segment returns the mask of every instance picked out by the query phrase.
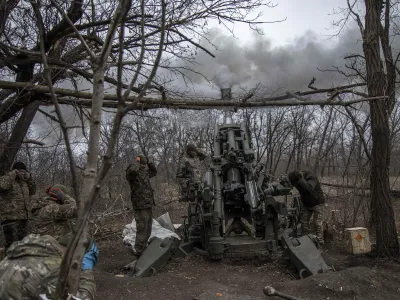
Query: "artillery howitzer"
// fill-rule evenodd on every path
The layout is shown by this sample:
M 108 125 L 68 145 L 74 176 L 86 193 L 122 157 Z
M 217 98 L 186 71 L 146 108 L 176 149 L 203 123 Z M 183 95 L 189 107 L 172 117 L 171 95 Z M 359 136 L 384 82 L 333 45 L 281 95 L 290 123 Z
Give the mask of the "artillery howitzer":
M 224 124 L 215 126 L 214 147 L 210 164 L 204 176 L 204 180 L 195 197 L 190 198 L 186 228 L 186 239 L 193 242 L 199 251 L 206 253 L 213 259 L 221 259 L 225 256 L 261 256 L 277 252 L 280 245 L 279 231 L 282 231 L 280 219 L 298 220 L 298 216 L 291 216 L 299 213 L 299 209 L 288 209 L 285 203 L 276 200 L 275 196 L 285 196 L 291 194 L 291 185 L 285 176 L 266 185 L 255 172 L 255 155 L 251 145 L 249 133 L 244 122 L 240 123 L 233 123 L 231 111 L 225 111 Z M 222 96 L 223 100 L 230 99 L 230 89 L 222 89 Z M 243 218 L 253 228 L 254 234 L 251 228 L 243 222 Z
M 291 195 L 292 186 L 286 176 L 281 176 L 276 180 L 270 181 L 271 175 L 265 180 L 265 174 L 258 174 L 255 170 L 255 154 L 251 147 L 250 136 L 244 122 L 240 123 L 233 123 L 231 111 L 225 111 L 224 124 L 215 126 L 214 147 L 210 163 L 201 184 L 188 183 L 188 192 L 184 197 L 188 204 L 188 215 L 184 221 L 184 241 L 177 250 L 173 240 L 152 242 L 136 263 L 141 266 L 141 274 L 146 274 L 165 263 L 171 253 L 177 251 L 181 255 L 186 255 L 194 250 L 215 260 L 219 260 L 225 257 L 265 256 L 280 252 L 294 264 L 299 271 L 300 278 L 321 272 L 325 272 L 330 269 L 321 256 L 310 235 L 296 237 L 300 213 L 301 201 L 294 196 L 290 205 L 284 201 L 277 201 L 274 197 Z M 223 99 L 230 99 L 230 89 L 222 89 Z M 188 178 L 193 178 L 193 171 L 188 167 L 186 171 Z

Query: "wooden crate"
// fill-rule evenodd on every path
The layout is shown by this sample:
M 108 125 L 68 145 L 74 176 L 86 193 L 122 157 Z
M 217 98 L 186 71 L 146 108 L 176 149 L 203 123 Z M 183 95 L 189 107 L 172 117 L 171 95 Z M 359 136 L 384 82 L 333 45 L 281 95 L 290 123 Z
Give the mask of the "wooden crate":
M 371 251 L 371 243 L 369 237 L 369 233 L 367 228 L 359 227 L 356 227 L 352 228 L 346 228 L 345 231 L 345 237 L 347 246 L 346 249 L 349 253 L 356 254 L 358 254 L 367 253 Z

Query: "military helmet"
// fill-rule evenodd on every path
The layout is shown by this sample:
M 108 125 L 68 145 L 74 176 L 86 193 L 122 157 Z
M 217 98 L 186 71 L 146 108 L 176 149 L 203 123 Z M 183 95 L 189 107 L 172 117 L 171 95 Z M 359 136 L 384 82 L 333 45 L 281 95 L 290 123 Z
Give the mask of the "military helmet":
M 16 161 L 18 162 L 13 163 L 12 168 L 10 169 L 15 170 L 27 170 L 27 169 L 26 165 L 22 162 Z
M 145 165 L 147 165 L 148 161 L 146 157 L 142 154 L 140 154 L 135 158 L 140 161 L 140 164 Z
M 197 147 L 193 144 L 189 143 L 191 144 L 189 144 L 186 146 L 186 150 L 187 152 L 192 151 L 196 151 L 197 153 Z

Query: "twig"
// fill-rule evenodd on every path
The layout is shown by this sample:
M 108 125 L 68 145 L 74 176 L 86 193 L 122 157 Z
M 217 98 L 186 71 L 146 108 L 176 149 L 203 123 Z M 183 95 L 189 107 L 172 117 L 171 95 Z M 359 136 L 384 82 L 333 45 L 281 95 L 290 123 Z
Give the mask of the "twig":
M 35 12 L 38 27 L 40 35 L 40 44 L 41 56 L 43 61 L 44 69 L 44 73 L 51 95 L 52 100 L 54 104 L 59 123 L 64 136 L 65 144 L 68 155 L 70 165 L 72 181 L 75 199 L 79 203 L 80 199 L 79 195 L 79 191 L 77 183 L 77 177 L 76 166 L 71 146 L 69 139 L 68 130 L 65 124 L 61 109 L 59 104 L 57 98 L 53 85 L 45 51 L 44 38 L 44 27 L 42 17 L 40 13 L 39 7 L 39 3 L 31 0 L 31 4 Z
M 132 104 L 125 109 L 125 113 L 129 111 L 131 107 L 134 107 L 138 101 L 140 101 L 143 96 L 144 96 L 146 91 L 148 87 L 151 83 L 153 79 L 157 72 L 160 62 L 163 51 L 165 35 L 166 13 L 166 9 L 165 0 L 161 0 L 162 11 L 161 24 L 160 40 L 159 45 L 157 56 L 155 60 L 153 68 L 147 80 L 138 96 L 136 100 L 132 102 Z M 125 102 L 128 97 L 128 95 L 126 92 L 125 97 Z
M 292 98 L 294 98 L 301 101 L 308 101 L 309 99 L 304 98 L 298 95 L 294 94 L 290 92 L 286 92 L 286 94 Z
M 76 34 L 79 39 L 91 58 L 96 60 L 96 56 L 91 50 L 87 44 L 85 40 L 79 32 L 77 28 L 76 28 L 74 24 L 68 16 L 60 6 L 53 0 L 50 1 L 63 16 L 73 30 Z
M 31 139 L 26 139 L 21 143 L 29 144 L 33 144 L 41 146 L 43 146 L 46 144 L 44 143 L 43 142 Z
M 47 117 L 58 123 L 60 123 L 60 121 L 58 119 L 51 115 L 39 108 L 38 111 Z

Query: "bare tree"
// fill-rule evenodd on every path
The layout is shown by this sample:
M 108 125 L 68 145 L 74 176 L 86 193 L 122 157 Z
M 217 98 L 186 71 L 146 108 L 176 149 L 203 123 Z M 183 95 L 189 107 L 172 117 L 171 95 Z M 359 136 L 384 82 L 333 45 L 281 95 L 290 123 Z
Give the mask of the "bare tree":
M 397 256 L 400 250 L 394 216 L 393 208 L 390 196 L 389 169 L 390 159 L 390 137 L 389 116 L 393 110 L 395 99 L 395 84 L 396 78 L 395 63 L 392 56 L 392 50 L 389 42 L 390 26 L 390 15 L 391 3 L 389 0 L 385 1 L 379 1 L 365 0 L 366 11 L 365 22 L 365 29 L 360 24 L 360 28 L 363 39 L 363 47 L 366 63 L 368 96 L 387 95 L 389 99 L 378 101 L 370 101 L 372 137 L 373 144 L 371 154 L 372 159 L 371 170 L 371 207 L 373 220 L 376 225 L 377 241 L 377 252 L 382 255 L 389 256 Z M 383 9 L 384 25 L 381 22 L 381 15 Z M 381 46 L 383 50 L 383 60 L 381 57 Z
M 377 240 L 377 251 L 379 255 L 390 256 L 397 256 L 400 250 L 390 193 L 389 173 L 391 141 L 390 117 L 396 102 L 396 65 L 399 55 L 394 59 L 391 45 L 392 33 L 396 36 L 391 27 L 393 14 L 398 8 L 399 2 L 378 0 L 380 1 L 364 0 L 365 8 L 365 17 L 363 22 L 359 14 L 354 8 L 358 0 L 351 1 L 347 1 L 346 18 L 340 21 L 344 24 L 348 19 L 353 18 L 359 26 L 363 45 L 363 54 L 353 54 L 345 57 L 351 62 L 345 66 L 351 71 L 346 73 L 338 69 L 342 74 L 367 84 L 368 97 L 375 97 L 382 94 L 387 97 L 383 100 L 373 100 L 369 101 L 371 120 L 371 126 L 372 148 L 370 154 L 363 139 L 362 128 L 356 124 L 356 128 L 362 140 L 366 154 L 370 157 L 371 167 L 370 177 L 371 191 L 371 224 L 375 225 Z M 354 123 L 354 118 L 350 112 L 350 117 Z
M 41 102 L 51 101 L 56 109 L 57 120 L 62 130 L 69 159 L 73 186 L 79 207 L 78 221 L 61 266 L 60 276 L 56 292 L 56 299 L 64 299 L 67 292 L 76 293 L 81 263 L 85 247 L 88 218 L 95 201 L 98 197 L 102 183 L 111 166 L 123 118 L 128 112 L 141 106 L 143 101 L 148 101 L 150 105 L 156 107 L 144 97 L 149 89 L 156 89 L 161 95 L 161 100 L 168 104 L 164 88 L 157 82 L 157 68 L 167 67 L 168 59 L 162 61 L 162 54 L 167 53 L 189 61 L 192 54 L 179 44 L 189 43 L 211 54 L 208 50 L 197 44 L 196 39 L 204 34 L 202 23 L 206 20 L 215 18 L 223 23 L 237 21 L 255 25 L 257 21 L 247 20 L 247 15 L 254 9 L 264 5 L 261 1 L 221 1 L 167 2 L 163 0 L 150 5 L 144 0 L 136 7 L 128 0 L 117 1 L 116 6 L 104 7 L 101 3 L 94 1 L 88 6 L 84 6 L 82 1 L 73 1 L 67 11 L 65 6 L 51 0 L 45 5 L 36 1 L 31 1 L 31 7 L 25 4 L 15 12 L 8 9 L 4 15 L 9 17 L 4 26 L 15 27 L 16 35 L 12 41 L 18 45 L 11 44 L 8 32 L 4 31 L 0 47 L 5 67 L 19 74 L 15 86 L 5 86 L 0 111 L 0 122 L 7 121 L 21 110 L 31 106 L 29 117 L 22 115 L 23 126 L 14 130 L 24 128 L 12 142 L 13 148 L 20 145 Z M 86 166 L 84 166 L 82 191 L 79 192 L 77 179 L 76 164 L 69 137 L 69 128 L 66 126 L 60 104 L 69 103 L 68 96 L 87 99 L 85 106 L 90 107 Z M 102 126 L 103 109 L 106 105 L 105 81 L 116 87 L 116 94 L 112 96 L 112 107 L 116 109 L 102 162 L 99 169 L 99 160 Z M 68 78 L 72 74 L 71 81 L 77 86 L 73 76 L 80 76 L 93 83 L 93 92 L 67 91 L 53 86 L 58 80 Z M 59 53 L 65 49 L 72 51 L 74 60 L 68 60 Z M 29 24 L 21 24 L 20 15 L 35 20 L 36 26 Z M 11 162 L 17 153 L 8 153 L 7 162 Z M 107 75 L 116 73 L 116 79 Z M 145 142 L 139 146 L 145 151 Z M 37 33 L 37 40 L 34 39 L 32 33 Z M 59 55 L 52 55 L 56 48 Z M 45 91 L 33 94 L 33 90 Z M 126 77 L 130 78 L 129 83 L 125 83 Z M 102 16 L 102 20 L 97 20 L 98 15 Z M 25 82 L 22 88 L 19 82 Z M 35 85 L 45 83 L 47 86 Z M 137 93 L 133 98 L 131 92 Z

